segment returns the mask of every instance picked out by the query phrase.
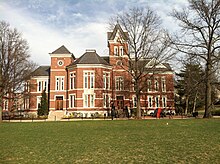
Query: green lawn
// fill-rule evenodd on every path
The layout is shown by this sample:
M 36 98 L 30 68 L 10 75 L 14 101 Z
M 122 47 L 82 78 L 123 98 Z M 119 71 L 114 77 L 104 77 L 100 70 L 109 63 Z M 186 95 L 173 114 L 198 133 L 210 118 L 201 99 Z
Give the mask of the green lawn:
M 0 163 L 46 163 L 133 163 L 213 163 L 219 163 L 220 157 L 220 119 L 209 119 L 171 120 L 139 120 L 95 121 L 53 122 L 17 123 L 4 123 L 0 124 Z

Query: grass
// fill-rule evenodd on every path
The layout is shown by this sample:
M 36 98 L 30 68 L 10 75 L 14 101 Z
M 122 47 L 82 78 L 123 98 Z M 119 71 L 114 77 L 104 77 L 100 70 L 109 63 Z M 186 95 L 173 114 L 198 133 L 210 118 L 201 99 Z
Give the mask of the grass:
M 219 163 L 220 155 L 220 119 L 212 119 L 168 120 L 139 120 L 97 121 L 54 122 L 17 123 L 4 123 L 0 124 L 0 163 L 76 163 Z

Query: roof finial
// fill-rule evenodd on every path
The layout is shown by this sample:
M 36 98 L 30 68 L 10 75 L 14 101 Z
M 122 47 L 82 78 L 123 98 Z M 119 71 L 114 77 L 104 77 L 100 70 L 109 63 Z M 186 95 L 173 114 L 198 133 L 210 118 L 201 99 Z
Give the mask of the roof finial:
M 119 24 L 119 16 L 117 16 L 117 24 Z

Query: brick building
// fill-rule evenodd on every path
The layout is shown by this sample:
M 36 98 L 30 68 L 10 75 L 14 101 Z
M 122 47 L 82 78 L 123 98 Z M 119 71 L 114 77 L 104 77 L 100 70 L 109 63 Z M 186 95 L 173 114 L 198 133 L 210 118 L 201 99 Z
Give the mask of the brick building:
M 42 91 L 45 89 L 48 96 L 50 115 L 58 113 L 64 114 L 68 114 L 72 112 L 79 112 L 88 116 L 96 112 L 100 114 L 107 113 L 110 109 L 111 103 L 113 103 L 117 110 L 121 110 L 126 106 L 132 108 L 136 108 L 136 100 L 132 84 L 132 78 L 128 73 L 126 65 L 128 65 L 129 59 L 127 55 L 128 49 L 128 33 L 123 31 L 118 23 L 112 32 L 108 32 L 107 36 L 109 52 L 108 56 L 99 56 L 95 50 L 87 50 L 82 56 L 77 59 L 74 56 L 65 46 L 62 46 L 50 54 L 51 60 L 51 66 L 40 66 L 33 72 L 26 86 L 26 91 L 25 108 L 27 111 L 36 113 L 39 105 Z M 155 66 L 154 73 L 149 74 L 149 70 L 152 69 L 151 64 L 155 63 L 155 59 L 145 60 L 144 68 L 149 77 L 145 84 L 147 89 L 143 90 L 141 97 L 141 108 L 146 111 L 152 111 L 159 107 L 168 108 L 170 109 L 174 107 L 174 95 L 173 72 L 168 63 L 162 63 Z M 122 63 L 125 67 L 121 67 Z

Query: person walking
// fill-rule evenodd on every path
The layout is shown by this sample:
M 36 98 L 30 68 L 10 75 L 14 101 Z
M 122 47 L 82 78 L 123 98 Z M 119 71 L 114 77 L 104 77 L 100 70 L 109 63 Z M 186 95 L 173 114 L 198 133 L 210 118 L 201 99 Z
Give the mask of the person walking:
M 158 108 L 157 114 L 157 118 L 160 118 L 161 110 L 161 108 Z

